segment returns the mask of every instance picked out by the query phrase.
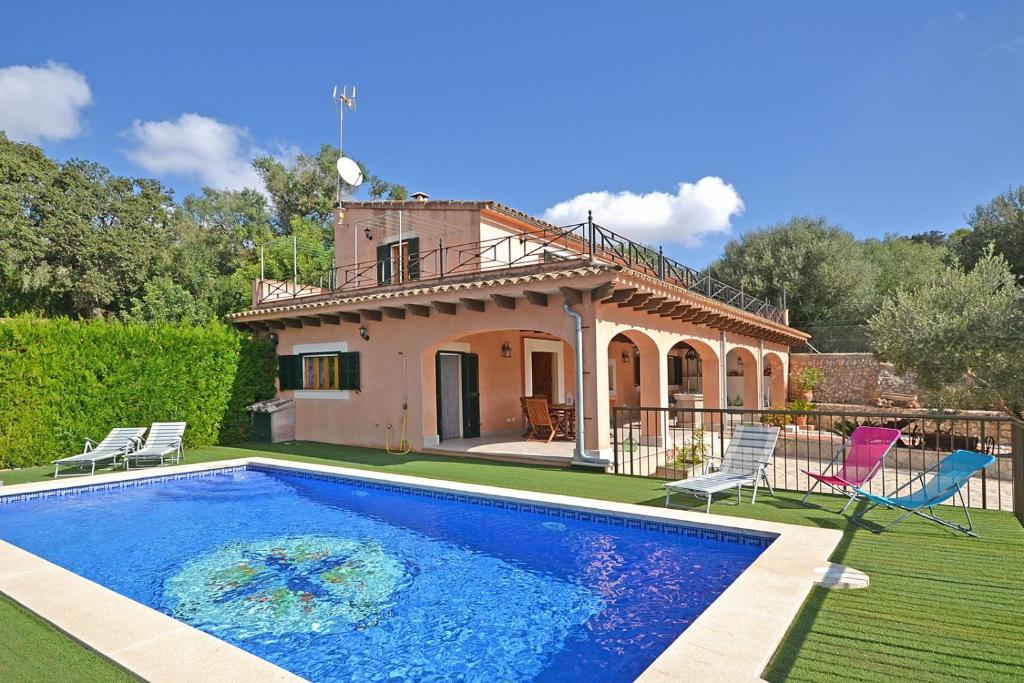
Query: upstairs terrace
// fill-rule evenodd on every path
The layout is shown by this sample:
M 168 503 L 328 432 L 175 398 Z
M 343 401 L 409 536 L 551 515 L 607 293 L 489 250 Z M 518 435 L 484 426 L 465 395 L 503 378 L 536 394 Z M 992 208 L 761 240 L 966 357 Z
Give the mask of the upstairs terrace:
M 384 290 L 472 279 L 475 275 L 510 276 L 549 267 L 561 270 L 596 262 L 653 278 L 687 292 L 782 325 L 788 325 L 787 311 L 666 256 L 663 249 L 642 245 L 590 220 L 570 226 L 556 226 L 495 202 L 385 201 L 344 203 L 337 212 L 335 267 L 324 272 L 301 274 L 289 281 L 261 279 L 253 283 L 253 308 L 258 309 L 304 302 L 321 301 Z

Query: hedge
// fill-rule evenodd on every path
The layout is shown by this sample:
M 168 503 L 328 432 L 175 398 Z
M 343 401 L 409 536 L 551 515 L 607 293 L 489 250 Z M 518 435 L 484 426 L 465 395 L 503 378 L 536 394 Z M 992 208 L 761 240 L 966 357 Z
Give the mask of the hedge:
M 245 405 L 273 396 L 277 362 L 270 342 L 254 339 L 218 322 L 202 327 L 127 324 L 116 322 L 21 317 L 0 321 L 0 469 L 45 464 L 60 456 L 80 452 L 85 438 L 100 440 L 114 426 L 146 426 L 155 421 L 186 421 L 185 446 L 200 446 L 245 440 L 250 429 Z

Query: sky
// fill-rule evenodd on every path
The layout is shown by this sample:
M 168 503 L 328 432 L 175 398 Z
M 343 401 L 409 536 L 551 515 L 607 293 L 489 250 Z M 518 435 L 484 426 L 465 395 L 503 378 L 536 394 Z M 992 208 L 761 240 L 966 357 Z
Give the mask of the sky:
M 58 3 L 14 0 L 0 10 L 0 127 L 13 138 L 38 144 L 57 160 L 80 157 L 102 162 L 118 174 L 159 178 L 181 196 L 207 185 L 223 188 L 259 185 L 248 161 L 257 154 L 287 158 L 337 140 L 337 114 L 330 97 L 333 85 L 357 85 L 357 111 L 345 118 L 345 151 L 378 175 L 439 199 L 491 199 L 562 224 L 582 220 L 589 208 L 599 223 L 647 243 L 665 243 L 667 253 L 696 268 L 714 260 L 727 240 L 796 215 L 823 215 L 860 237 L 957 229 L 970 209 L 1024 180 L 1024 2 L 525 2 L 301 2 Z

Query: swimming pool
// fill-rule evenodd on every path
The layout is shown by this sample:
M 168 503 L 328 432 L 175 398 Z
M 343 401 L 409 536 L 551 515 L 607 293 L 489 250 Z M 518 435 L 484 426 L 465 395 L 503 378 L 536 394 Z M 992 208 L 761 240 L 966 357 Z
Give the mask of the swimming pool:
M 634 679 L 763 552 L 771 538 L 644 520 L 259 466 L 134 481 L 102 490 L 21 500 L 0 506 L 0 537 L 113 590 L 221 638 L 310 680 L 566 680 L 621 681 Z

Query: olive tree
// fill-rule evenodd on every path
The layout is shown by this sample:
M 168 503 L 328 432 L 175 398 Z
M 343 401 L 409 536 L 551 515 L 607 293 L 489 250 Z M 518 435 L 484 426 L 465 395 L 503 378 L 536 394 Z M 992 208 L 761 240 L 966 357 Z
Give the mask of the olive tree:
M 876 353 L 883 359 L 893 363 L 897 371 L 913 373 L 923 393 L 938 405 L 953 407 L 995 407 L 1020 417 L 1024 412 L 1024 293 L 1006 260 L 989 249 L 970 272 L 957 265 L 936 274 L 930 281 L 912 289 L 902 289 L 886 300 L 868 323 Z

